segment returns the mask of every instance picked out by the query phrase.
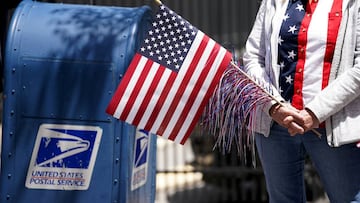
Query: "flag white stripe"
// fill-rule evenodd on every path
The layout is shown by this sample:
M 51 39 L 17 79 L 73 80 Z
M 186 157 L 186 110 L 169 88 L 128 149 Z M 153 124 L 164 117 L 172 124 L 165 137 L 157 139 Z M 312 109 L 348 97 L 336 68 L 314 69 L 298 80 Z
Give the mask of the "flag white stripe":
M 171 74 L 172 71 L 170 69 L 166 68 L 163 74 L 153 95 L 140 121 L 138 126 L 143 129 L 146 125 L 157 103 L 160 96 L 161 96 L 162 92 L 165 88 L 166 82 L 169 78 Z M 156 133 L 155 131 L 154 133 Z
M 192 91 L 193 90 L 196 83 L 199 79 L 202 71 L 204 67 L 204 63 L 205 65 L 208 60 L 211 53 L 212 54 L 213 49 L 216 43 L 212 40 L 208 40 L 210 41 L 206 44 L 206 47 L 195 69 L 194 73 L 193 73 L 189 82 L 180 101 L 188 101 Z M 184 108 L 187 103 L 185 102 L 179 102 L 173 114 L 173 115 L 170 120 L 168 126 L 167 124 L 166 129 L 163 133 L 163 137 L 168 137 L 173 129 L 175 125 L 180 125 L 177 122 Z
M 146 94 L 150 88 L 149 88 L 153 80 L 158 68 L 160 65 L 157 63 L 153 63 L 151 67 L 147 76 L 142 84 L 142 86 L 137 96 L 127 117 L 125 120 L 125 121 L 132 124 L 138 111 L 139 110 L 143 100 L 146 95 Z
M 131 79 L 128 84 L 124 93 L 124 94 L 118 104 L 113 116 L 117 118 L 119 118 L 120 117 L 129 98 L 142 72 L 144 68 L 147 61 L 148 60 L 144 57 L 141 57 L 141 58 L 135 70 L 133 75 L 132 75 Z
M 160 111 L 158 116 L 155 121 L 150 131 L 156 133 L 156 132 L 159 128 L 163 120 L 167 113 L 176 93 L 171 93 L 177 91 L 183 79 L 186 74 L 190 64 L 192 63 L 193 58 L 195 55 L 199 46 L 201 43 L 204 35 L 202 32 L 198 32 L 184 61 L 178 73 L 174 83 L 172 87 L 171 88 L 170 93 L 166 99 Z
M 192 122 L 196 113 L 198 110 L 198 108 L 203 100 L 205 95 L 208 90 L 208 88 L 212 82 L 224 58 L 227 52 L 222 46 L 209 72 L 208 76 L 201 89 L 202 91 L 198 94 L 193 106 L 192 107 L 190 111 L 187 115 L 187 117 L 184 122 L 175 139 L 174 142 L 179 143 L 181 142 Z

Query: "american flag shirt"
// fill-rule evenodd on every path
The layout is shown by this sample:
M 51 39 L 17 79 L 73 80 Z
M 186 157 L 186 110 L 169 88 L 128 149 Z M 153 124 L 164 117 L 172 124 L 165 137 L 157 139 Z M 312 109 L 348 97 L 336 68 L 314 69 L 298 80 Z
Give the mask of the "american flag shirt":
M 280 92 L 284 99 L 290 102 L 295 107 L 302 110 L 306 104 L 318 93 L 327 86 L 337 35 L 342 15 L 342 0 L 313 0 L 311 4 L 306 0 L 290 0 L 283 19 L 278 39 L 278 63 L 280 70 L 280 76 L 279 80 L 280 88 Z

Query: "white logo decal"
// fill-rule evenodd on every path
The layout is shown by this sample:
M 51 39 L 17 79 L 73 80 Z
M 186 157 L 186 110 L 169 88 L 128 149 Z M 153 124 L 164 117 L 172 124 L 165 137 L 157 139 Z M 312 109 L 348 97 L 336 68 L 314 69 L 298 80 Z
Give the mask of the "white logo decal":
M 102 132 L 101 128 L 94 126 L 62 125 L 47 124 L 43 124 L 39 128 L 31 159 L 25 184 L 27 188 L 38 189 L 61 190 L 87 190 L 89 186 L 101 138 Z
M 137 130 L 136 132 L 136 136 L 134 144 L 134 160 L 132 173 L 131 186 L 131 190 L 134 190 L 142 186 L 146 183 L 147 179 L 148 169 L 149 150 L 150 144 L 150 136 L 148 132 L 144 130 Z

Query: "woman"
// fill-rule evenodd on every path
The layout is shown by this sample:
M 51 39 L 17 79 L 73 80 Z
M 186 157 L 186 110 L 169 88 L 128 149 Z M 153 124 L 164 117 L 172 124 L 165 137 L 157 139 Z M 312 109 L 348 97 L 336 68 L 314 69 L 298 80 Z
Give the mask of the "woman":
M 285 104 L 280 104 L 275 101 L 270 102 L 257 112 L 256 141 L 257 148 L 264 171 L 270 202 L 277 203 L 306 202 L 303 173 L 305 156 L 309 155 L 321 179 L 331 203 L 343 203 L 355 201 L 355 196 L 360 190 L 360 149 L 355 146 L 360 139 L 360 8 L 360 1 L 356 0 L 263 0 L 261 4 L 253 27 L 246 44 L 246 50 L 243 57 L 244 65 L 247 72 L 258 80 L 271 84 L 274 97 Z M 320 133 L 320 138 L 315 132 Z

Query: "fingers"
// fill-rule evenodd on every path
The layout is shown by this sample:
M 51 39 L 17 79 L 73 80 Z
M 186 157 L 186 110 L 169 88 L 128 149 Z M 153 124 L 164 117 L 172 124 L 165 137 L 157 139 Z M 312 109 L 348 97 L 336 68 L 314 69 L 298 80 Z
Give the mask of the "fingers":
M 283 121 L 283 123 L 288 130 L 289 134 L 292 136 L 296 135 L 297 134 L 302 134 L 306 131 L 305 130 L 299 123 L 299 121 L 302 122 L 302 120 L 296 121 L 299 119 L 295 119 L 294 116 L 287 116 Z
M 305 130 L 303 126 L 305 122 L 303 117 L 300 113 L 300 111 L 292 107 L 288 107 L 288 106 L 283 105 L 278 107 L 277 107 L 275 111 L 273 111 L 272 115 L 271 115 L 274 120 L 280 125 L 288 129 L 289 135 L 293 136 L 297 134 L 302 134 L 306 131 Z
M 291 136 L 293 136 L 297 134 L 304 134 L 305 130 L 304 128 L 299 125 L 295 122 L 291 122 L 288 128 L 288 131 Z

